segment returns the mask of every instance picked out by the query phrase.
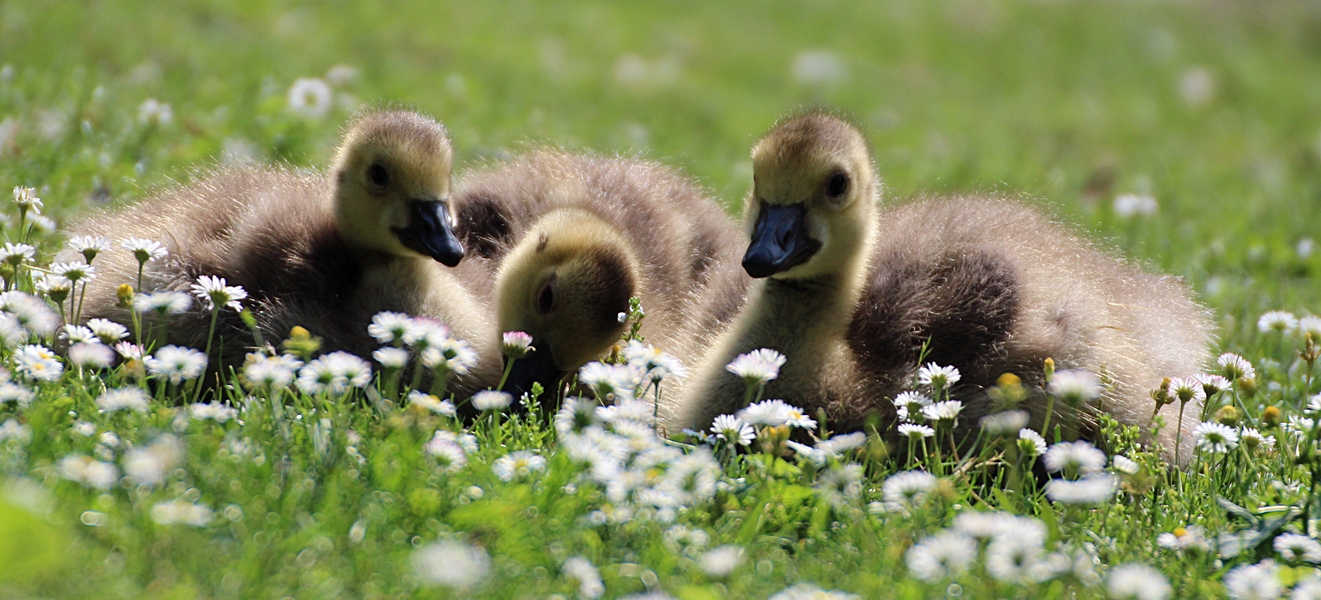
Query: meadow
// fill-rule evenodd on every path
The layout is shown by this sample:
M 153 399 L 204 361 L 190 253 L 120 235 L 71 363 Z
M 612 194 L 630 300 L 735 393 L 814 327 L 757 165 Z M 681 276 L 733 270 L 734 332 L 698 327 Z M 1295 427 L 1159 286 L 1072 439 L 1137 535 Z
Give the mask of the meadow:
M 0 327 L 0 598 L 448 598 L 926 598 L 930 597 L 1321 598 L 1321 419 L 1316 345 L 1321 343 L 1321 251 L 1321 8 L 1307 3 L 1153 2 L 878 2 L 428 3 L 204 1 L 172 3 L 9 1 L 0 5 L 0 187 L 19 188 L 4 204 Z M 795 424 L 769 404 L 723 436 L 668 445 L 651 432 L 644 410 L 596 410 L 595 399 L 570 402 L 560 414 L 533 398 L 519 417 L 491 410 L 466 430 L 440 398 L 393 393 L 392 372 L 364 356 L 374 374 L 300 384 L 292 378 L 318 365 L 314 342 L 296 335 L 286 347 L 305 367 L 236 378 L 223 395 L 196 399 L 186 368 L 169 369 L 158 350 L 83 349 L 134 337 L 105 325 L 85 333 L 57 329 L 80 284 L 50 260 L 67 242 L 61 228 L 88 210 L 130 202 L 219 166 L 249 161 L 322 168 L 352 111 L 381 104 L 412 107 L 444 121 L 456 142 L 458 171 L 539 145 L 650 158 L 683 168 L 735 215 L 751 181 L 750 144 L 785 112 L 820 104 L 849 114 L 867 131 L 889 203 L 930 195 L 976 193 L 1019 197 L 1146 268 L 1182 276 L 1214 315 L 1220 339 L 1209 356 L 1238 355 L 1206 367 L 1228 381 L 1186 382 L 1185 395 L 1210 394 L 1191 467 L 1173 470 L 1129 430 L 1108 426 L 1099 445 L 1041 447 L 1002 423 L 988 423 L 975 451 L 954 456 L 914 433 L 930 454 L 910 461 L 875 435 L 850 436 L 815 430 L 816 447 L 795 447 L 784 439 Z M 646 378 L 598 394 L 649 400 L 666 382 Z M 1059 473 L 1050 485 L 1031 475 L 1035 460 Z M 914 390 L 940 401 L 940 381 Z M 128 252 L 117 239 L 101 252 Z M 211 310 L 203 292 L 192 309 Z

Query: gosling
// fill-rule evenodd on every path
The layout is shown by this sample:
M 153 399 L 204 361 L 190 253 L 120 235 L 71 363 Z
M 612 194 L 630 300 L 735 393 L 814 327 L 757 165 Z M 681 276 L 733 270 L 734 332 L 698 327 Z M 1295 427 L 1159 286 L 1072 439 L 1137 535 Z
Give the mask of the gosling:
M 474 344 L 479 356 L 479 366 L 449 389 L 464 394 L 496 383 L 499 372 L 498 347 L 493 344 L 494 326 L 485 300 L 470 289 L 483 287 L 484 270 L 459 264 L 466 253 L 453 230 L 454 216 L 448 200 L 453 149 L 444 126 L 429 118 L 406 110 L 365 113 L 351 122 L 328 173 L 247 166 L 222 169 L 121 211 L 93 215 L 75 228 L 75 234 L 120 238 L 138 237 L 164 240 L 169 256 L 147 264 L 142 283 L 143 291 L 187 291 L 199 275 L 216 275 L 245 288 L 250 297 L 243 304 L 252 311 L 266 340 L 280 340 L 296 325 L 323 338 L 323 350 L 346 350 L 365 357 L 378 345 L 366 332 L 373 315 L 383 310 L 432 317 L 447 325 L 455 336 Z M 126 321 L 127 311 L 117 305 L 116 285 L 136 281 L 138 264 L 129 252 L 112 252 L 97 261 L 100 277 L 89 287 L 83 315 Z M 238 366 L 255 341 L 234 311 L 222 309 L 216 335 L 226 343 L 210 357 L 222 367 Z M 166 342 L 204 348 L 210 325 L 210 312 L 198 306 L 168 322 Z
M 765 346 L 788 356 L 777 378 L 765 387 L 765 396 L 800 404 L 812 415 L 823 409 L 833 430 L 860 429 L 875 414 L 888 431 L 897 417 L 891 398 L 911 385 L 925 346 L 927 361 L 958 368 L 963 377 L 951 394 L 966 405 L 958 420 L 966 427 L 997 408 L 986 393 L 1002 373 L 1018 374 L 1032 393 L 1023 404 L 1038 429 L 1047 415 L 1041 365 L 1050 357 L 1059 368 L 1085 369 L 1101 375 L 1106 384 L 1098 404 L 1069 416 L 1063 403 L 1055 403 L 1054 424 L 1077 417 L 1082 435 L 1095 434 L 1098 411 L 1109 413 L 1121 423 L 1147 428 L 1155 405 L 1147 394 L 1167 376 L 1192 376 L 1208 361 L 1211 336 L 1208 316 L 1177 278 L 1148 274 L 1096 249 L 1027 207 L 1005 200 L 970 197 L 925 200 L 880 212 L 879 185 L 863 135 L 844 120 L 825 114 L 809 113 L 780 122 L 753 148 L 754 182 L 744 212 L 752 237 L 741 264 L 757 280 L 741 313 L 705 359 L 671 413 L 672 427 L 706 428 L 716 416 L 739 410 L 744 396 L 744 382 L 724 369 L 738 355 Z M 1177 429 L 1184 428 L 1182 456 L 1187 458 L 1201 406 L 1187 405 L 1182 424 L 1176 422 L 1177 406 L 1167 405 L 1160 412 L 1168 425 L 1158 433 L 1166 454 L 1173 455 Z
M 472 252 L 471 262 L 485 264 L 495 275 L 494 294 L 500 331 L 525 331 L 533 337 L 533 352 L 513 364 L 504 389 L 517 393 L 528 391 L 534 381 L 547 390 L 555 390 L 563 376 L 607 355 L 625 332 L 630 297 L 639 297 L 646 315 L 639 333 L 657 347 L 691 364 L 706 345 L 736 315 L 749 283 L 737 266 L 743 243 L 737 225 L 693 182 L 672 169 L 647 161 L 574 155 L 551 150 L 538 150 L 493 168 L 467 174 L 455 188 L 455 208 L 459 216 L 458 233 Z

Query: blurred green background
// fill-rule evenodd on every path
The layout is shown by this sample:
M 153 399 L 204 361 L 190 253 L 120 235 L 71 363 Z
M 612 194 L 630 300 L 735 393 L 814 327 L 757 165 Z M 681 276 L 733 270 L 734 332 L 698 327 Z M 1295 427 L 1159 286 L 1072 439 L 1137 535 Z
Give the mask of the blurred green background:
M 197 169 L 244 157 L 312 166 L 324 165 L 345 119 L 356 106 L 395 102 L 426 111 L 450 125 L 463 166 L 508 155 L 531 143 L 654 158 L 686 169 L 734 212 L 750 180 L 749 147 L 779 116 L 802 106 L 821 105 L 845 111 L 867 130 L 891 201 L 934 193 L 992 193 L 1030 198 L 1097 240 L 1157 269 L 1186 276 L 1226 323 L 1226 342 L 1253 332 L 1245 318 L 1268 308 L 1321 311 L 1321 292 L 1313 279 L 1321 261 L 1310 240 L 1321 237 L 1321 5 L 1315 3 L 1141 2 L 851 2 L 828 0 L 753 3 L 701 2 L 597 3 L 469 2 L 110 2 L 6 2 L 0 12 L 0 185 L 37 185 L 56 219 L 67 220 L 85 204 L 137 199 L 159 184 L 189 179 Z M 303 77 L 325 79 L 333 93 L 325 116 L 307 116 L 289 108 L 290 88 Z M 1155 214 L 1126 215 L 1114 199 L 1129 194 L 1151 197 L 1159 206 Z M 142 108 L 148 98 L 170 106 L 168 120 Z

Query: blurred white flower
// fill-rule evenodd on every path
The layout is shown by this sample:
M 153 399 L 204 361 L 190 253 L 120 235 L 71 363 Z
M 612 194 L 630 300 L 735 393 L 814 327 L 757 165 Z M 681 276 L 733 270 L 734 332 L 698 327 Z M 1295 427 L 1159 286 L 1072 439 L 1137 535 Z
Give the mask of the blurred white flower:
M 1096 504 L 1107 501 L 1112 498 L 1117 488 L 1118 480 L 1112 475 L 1103 473 L 1088 476 L 1078 480 L 1052 479 L 1047 483 L 1045 491 L 1048 498 L 1054 502 L 1066 504 Z
M 1251 363 L 1241 356 L 1236 354 L 1227 352 L 1222 354 L 1217 358 L 1217 362 L 1221 367 L 1223 375 L 1228 379 L 1232 381 L 1239 379 L 1255 379 L 1256 375 L 1255 369 Z
M 1225 587 L 1231 597 L 1240 600 L 1274 600 L 1282 596 L 1283 590 L 1278 578 L 1278 569 L 1274 561 L 1269 558 L 1256 564 L 1242 565 L 1233 569 L 1226 574 L 1223 579 Z
M 149 400 L 145 391 L 137 387 L 126 387 L 122 388 L 112 388 L 100 395 L 95 401 L 99 409 L 104 412 L 129 411 L 144 413 L 149 409 Z
M 1298 325 L 1298 319 L 1293 314 L 1286 311 L 1280 311 L 1276 310 L 1267 312 L 1261 315 L 1257 323 L 1258 330 L 1263 333 L 1275 332 L 1284 334 L 1291 333 Z
M 771 596 L 768 600 L 861 600 L 858 595 L 833 590 L 828 591 L 811 584 L 799 582 Z
M 453 418 L 457 416 L 456 408 L 453 403 L 446 400 L 442 400 L 437 397 L 415 389 L 408 394 L 407 399 L 409 404 L 418 406 L 430 412 Z
M 213 511 L 206 506 L 182 500 L 175 500 L 155 504 L 150 511 L 150 515 L 153 521 L 164 526 L 179 524 L 200 527 L 208 525 L 213 517 Z
M 1138 473 L 1140 469 L 1140 465 L 1136 462 L 1123 455 L 1115 455 L 1111 458 L 1112 468 L 1116 471 L 1128 475 L 1134 475 Z
M 919 440 L 935 436 L 935 431 L 929 426 L 911 423 L 903 423 L 898 426 L 898 433 L 903 436 L 912 440 Z
M 1198 66 L 1189 68 L 1180 75 L 1178 86 L 1178 92 L 1183 101 L 1193 108 L 1201 107 L 1209 102 L 1214 98 L 1216 91 L 1216 84 L 1214 76 L 1208 68 Z
M 197 420 L 212 420 L 218 423 L 224 423 L 230 420 L 238 418 L 238 412 L 235 408 L 219 402 L 212 402 L 208 403 L 196 403 L 189 405 L 188 409 L 190 417 Z
M 135 295 L 133 299 L 133 307 L 136 312 L 143 313 L 154 311 L 163 314 L 182 314 L 192 307 L 192 298 L 185 293 L 174 291 L 162 291 Z
M 1089 401 L 1098 398 L 1101 393 L 1099 382 L 1095 374 L 1089 371 L 1078 369 L 1059 370 L 1053 374 L 1048 385 L 1048 391 L 1053 395 L 1074 403 Z
M 32 380 L 43 382 L 51 382 L 59 380 L 63 372 L 63 364 L 59 362 L 58 356 L 45 346 L 30 344 L 17 349 L 12 357 L 15 367 L 19 373 Z
M 374 351 L 372 355 L 374 359 L 385 368 L 390 369 L 400 369 L 404 367 L 408 364 L 410 358 L 410 354 L 406 349 L 386 346 Z
M 80 454 L 74 454 L 65 457 L 59 461 L 58 466 L 61 476 L 69 480 L 74 481 L 88 487 L 104 490 L 111 488 L 119 479 L 119 471 L 113 464 L 99 461 Z
M 1321 563 L 1321 543 L 1307 536 L 1294 533 L 1283 533 L 1275 538 L 1273 545 L 1275 550 L 1286 562 L 1295 563 L 1301 562 L 1314 563 Z
M 1112 569 L 1107 578 L 1107 588 L 1111 597 L 1117 600 L 1163 600 L 1169 597 L 1172 592 L 1172 588 L 1167 579 L 1163 574 L 1148 565 L 1137 563 L 1126 563 Z
M 1157 213 L 1159 206 L 1155 198 L 1146 194 L 1126 194 L 1115 197 L 1113 204 L 1113 210 L 1118 217 L 1129 218 L 1136 216 L 1149 216 Z
M 741 546 L 733 545 L 724 545 L 712 549 L 702 554 L 699 560 L 699 566 L 707 576 L 715 578 L 725 578 L 732 574 L 737 567 L 742 563 L 744 556 L 744 550 Z
M 819 49 L 801 51 L 793 59 L 790 70 L 795 83 L 806 86 L 823 86 L 837 84 L 847 79 L 848 73 L 843 61 L 839 56 L 829 50 Z
M 492 469 L 498 478 L 505 482 L 528 477 L 534 473 L 544 471 L 547 465 L 545 458 L 531 451 L 515 451 L 496 460 L 492 465 Z
M 372 319 L 372 323 L 368 327 L 368 333 L 381 344 L 389 344 L 397 342 L 403 342 L 412 324 L 413 319 L 407 315 L 402 313 L 385 311 L 375 314 Z
M 159 349 L 151 356 L 144 358 L 144 364 L 148 372 L 155 376 L 165 378 L 171 385 L 177 385 L 185 381 L 190 381 L 202 375 L 208 363 L 206 355 L 195 349 L 170 345 Z
M 138 113 L 138 119 L 140 123 L 147 125 L 155 125 L 164 126 L 169 125 L 172 121 L 172 107 L 168 104 L 162 103 L 153 98 L 148 98 L 139 106 Z
M 977 557 L 978 545 L 973 539 L 961 533 L 945 530 L 922 540 L 908 550 L 905 556 L 907 565 L 914 576 L 925 581 L 934 582 L 952 578 L 961 574 L 969 568 Z
M 330 87 L 324 80 L 317 78 L 299 78 L 291 87 L 288 93 L 288 105 L 290 110 L 297 115 L 311 119 L 319 119 L 325 117 L 330 111 L 332 104 L 332 91 Z
M 121 242 L 121 246 L 132 253 L 140 264 L 163 258 L 168 255 L 168 250 L 162 246 L 159 242 L 143 238 L 129 238 Z
M 504 392 L 487 390 L 475 393 L 471 398 L 471 402 L 474 408 L 481 411 L 498 410 L 503 410 L 511 405 L 513 400 L 512 395 Z
M 565 561 L 562 568 L 562 572 L 577 583 L 579 597 L 588 600 L 599 598 L 605 593 L 605 588 L 598 570 L 588 559 L 582 556 L 575 556 Z
M 1087 441 L 1058 442 L 1048 448 L 1044 456 L 1044 464 L 1047 470 L 1052 473 L 1064 472 L 1068 476 L 1097 474 L 1104 470 L 1107 463 L 1107 458 L 1105 454 Z
M 425 585 L 441 586 L 462 590 L 473 588 L 484 580 L 490 567 L 490 558 L 484 549 L 455 541 L 445 540 L 425 545 L 413 552 L 411 562 L 414 573 Z
M 911 470 L 898 473 L 887 478 L 882 485 L 882 496 L 887 506 L 892 509 L 906 509 L 918 507 L 924 503 L 928 493 L 937 485 L 939 479 L 927 472 L 918 470 Z
M 122 463 L 126 475 L 140 484 L 160 485 L 164 483 L 168 474 L 183 461 L 183 450 L 178 440 L 171 435 L 165 435 L 145 447 L 129 449 L 125 454 Z
M 926 420 L 936 422 L 953 423 L 957 418 L 963 408 L 962 402 L 957 400 L 948 400 L 927 405 L 922 408 L 922 415 Z

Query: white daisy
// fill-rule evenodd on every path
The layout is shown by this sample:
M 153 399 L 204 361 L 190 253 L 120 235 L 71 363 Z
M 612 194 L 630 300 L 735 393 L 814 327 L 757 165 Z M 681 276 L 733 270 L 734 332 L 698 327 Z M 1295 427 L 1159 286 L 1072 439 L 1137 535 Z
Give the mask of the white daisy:
M 404 344 L 420 349 L 431 347 L 439 347 L 450 338 L 450 329 L 435 319 L 422 317 L 408 319 L 405 323 L 405 328 L 403 338 Z M 396 332 L 394 316 L 384 323 L 391 325 L 390 333 Z
M 0 343 L 6 348 L 11 348 L 25 341 L 29 338 L 29 332 L 25 329 L 14 315 L 7 313 L 0 313 Z
M 753 427 L 732 415 L 720 415 L 715 418 L 710 430 L 717 438 L 736 445 L 748 446 L 756 437 Z
M 906 391 L 897 395 L 893 402 L 896 408 L 904 410 L 906 414 L 911 418 L 920 416 L 923 408 L 931 404 L 932 400 L 928 397 L 918 392 L 912 391 Z
M 1214 421 L 1208 421 L 1199 425 L 1195 431 L 1196 441 L 1198 448 L 1214 454 L 1226 454 L 1237 447 L 1239 442 L 1239 434 L 1235 429 Z
M 939 390 L 946 390 L 958 382 L 961 378 L 959 370 L 952 366 L 940 366 L 933 362 L 930 362 L 920 368 L 918 372 L 918 380 L 920 384 L 929 386 L 934 389 Z
M 532 346 L 532 336 L 523 331 L 511 331 L 502 333 L 502 353 L 512 360 L 523 358 L 529 351 L 536 350 Z
M 288 106 L 291 112 L 308 119 L 319 119 L 325 117 L 330 111 L 332 104 L 332 91 L 330 87 L 324 80 L 317 78 L 298 78 L 288 91 Z
M 197 282 L 191 286 L 192 293 L 205 302 L 207 310 L 218 310 L 218 307 L 225 306 L 229 307 L 236 311 L 242 311 L 242 306 L 240 301 L 245 299 L 249 296 L 242 286 L 229 286 L 224 278 L 203 275 L 197 278 Z
M 598 570 L 588 559 L 582 556 L 577 556 L 567 559 L 562 567 L 562 572 L 577 583 L 579 597 L 588 600 L 599 598 L 605 593 L 605 587 Z
M 1321 563 L 1321 543 L 1307 536 L 1294 533 L 1283 533 L 1275 538 L 1273 543 L 1275 551 L 1287 562 L 1294 563 L 1300 562 Z
M 867 440 L 866 434 L 862 432 L 853 432 L 848 434 L 836 435 L 828 439 L 817 441 L 815 448 L 829 457 L 837 457 L 863 446 Z
M 385 368 L 390 369 L 400 369 L 404 367 L 408 364 L 410 358 L 410 354 L 406 349 L 389 346 L 377 349 L 372 355 L 375 360 Z
M 71 344 L 82 343 L 88 343 L 97 344 L 101 343 L 100 341 L 89 328 L 80 325 L 66 324 L 61 327 L 59 337 Z
M 500 480 L 507 482 L 528 477 L 532 474 L 546 470 L 547 462 L 545 458 L 531 451 L 516 451 L 497 459 L 492 465 L 492 470 Z
M 1211 543 L 1207 538 L 1202 527 L 1195 525 L 1177 528 L 1173 531 L 1159 534 L 1156 540 L 1157 545 L 1174 551 L 1189 550 L 1205 552 L 1211 550 Z
M 739 419 L 754 426 L 771 427 L 779 427 L 787 424 L 792 413 L 799 410 L 778 399 L 768 399 L 750 405 L 736 413 Z
M 208 363 L 207 356 L 200 351 L 194 349 L 170 345 L 159 349 L 152 356 L 144 358 L 144 364 L 148 372 L 158 377 L 163 377 L 173 385 L 178 385 L 185 381 L 190 381 L 202 375 Z
M 36 248 L 28 244 L 18 243 L 12 243 L 6 242 L 0 249 L 0 262 L 4 262 L 13 266 L 32 261 L 35 255 Z
M 165 126 L 171 124 L 173 115 L 171 106 L 169 104 L 160 102 L 154 98 L 148 98 L 139 105 L 138 116 L 139 122 L 145 125 L 150 125 Z
M 630 340 L 624 349 L 623 354 L 626 361 L 645 372 L 644 381 L 659 382 L 671 377 L 678 379 L 682 379 L 688 376 L 688 370 L 678 359 L 663 352 L 659 349 L 635 340 Z
M 1225 587 L 1231 598 L 1238 600 L 1274 600 L 1280 597 L 1283 591 L 1277 575 L 1278 569 L 1273 560 L 1267 559 L 1257 564 L 1239 566 L 1228 572 L 1223 579 Z
M 738 356 L 726 366 L 726 370 L 743 379 L 747 385 L 762 385 L 778 377 L 779 370 L 785 363 L 787 359 L 784 355 L 772 349 L 762 348 Z
M 1270 311 L 1261 315 L 1257 323 L 1258 330 L 1262 333 L 1277 332 L 1277 333 L 1286 334 L 1295 330 L 1298 325 L 1298 319 L 1293 314 L 1286 311 Z
M 1200 373 L 1193 376 L 1196 381 L 1202 385 L 1205 396 L 1210 397 L 1221 391 L 1230 388 L 1232 384 L 1228 379 L 1219 375 Z
M 129 411 L 143 413 L 147 412 L 149 405 L 149 400 L 145 392 L 141 388 L 135 387 L 109 389 L 98 397 L 95 402 L 102 412 Z
M 1155 569 L 1147 565 L 1139 563 L 1127 563 L 1116 567 L 1111 570 L 1107 578 L 1107 588 L 1111 597 L 1117 600 L 1163 600 L 1169 597 L 1172 592 L 1172 588 L 1165 576 Z
M 212 402 L 208 403 L 196 403 L 189 405 L 188 409 L 190 417 L 196 420 L 212 420 L 218 423 L 225 423 L 232 419 L 237 418 L 238 412 L 235 408 L 219 402 Z
M 809 583 L 799 582 L 771 596 L 768 600 L 860 600 L 858 595 L 833 590 L 827 591 Z
M 1095 374 L 1089 371 L 1078 369 L 1059 370 L 1053 374 L 1048 385 L 1048 390 L 1051 394 L 1076 404 L 1098 398 L 1101 392 L 1099 382 Z
M 192 305 L 192 298 L 185 293 L 174 291 L 162 291 L 135 295 L 133 299 L 133 307 L 136 312 L 143 313 L 155 311 L 161 314 L 181 314 L 189 310 Z
M 715 578 L 725 578 L 732 574 L 743 561 L 745 553 L 741 546 L 733 545 L 724 545 L 712 549 L 702 554 L 698 561 L 700 567 L 707 576 Z
M 921 470 L 913 470 L 898 473 L 887 478 L 882 485 L 882 495 L 886 503 L 903 508 L 912 508 L 922 505 L 930 492 L 938 484 L 938 479 L 929 473 Z
M 1111 460 L 1112 468 L 1116 471 L 1128 475 L 1134 475 L 1138 473 L 1140 469 L 1140 465 L 1136 462 L 1123 455 L 1114 455 Z
M 1066 504 L 1097 504 L 1113 498 L 1119 480 L 1113 475 L 1103 473 L 1088 476 L 1078 480 L 1052 479 L 1047 483 L 1045 491 L 1048 498 L 1054 502 Z
M 597 401 L 577 396 L 566 398 L 557 412 L 554 420 L 556 429 L 561 436 L 580 433 L 587 428 L 597 425 L 596 410 L 598 406 Z
M 294 361 L 298 364 L 292 366 L 283 360 L 256 353 L 251 353 L 247 357 L 242 373 L 243 378 L 251 387 L 261 387 L 273 391 L 278 391 L 287 388 L 294 380 L 296 376 L 295 370 L 301 366 L 301 361 Z
M 481 411 L 502 410 L 509 407 L 512 403 L 513 399 L 512 395 L 504 392 L 487 390 L 475 393 L 470 400 L 474 408 Z
M 7 312 L 17 319 L 18 323 L 31 334 L 41 337 L 48 337 L 55 332 L 60 323 L 60 316 L 38 297 L 20 291 L 0 292 L 0 309 Z
M 453 403 L 446 400 L 442 400 L 435 396 L 420 391 L 414 390 L 408 394 L 407 399 L 409 404 L 418 406 L 428 411 L 452 418 L 458 415 L 456 409 Z
M 113 344 L 123 339 L 128 336 L 129 332 L 126 327 L 118 323 L 102 318 L 96 318 L 88 321 L 87 326 L 96 337 L 104 344 Z
M 1028 412 L 1024 410 L 1011 410 L 982 417 L 979 422 L 982 429 L 990 436 L 1001 436 L 1015 433 L 1023 428 L 1028 424 L 1029 418 Z
M 1105 454 L 1090 443 L 1085 441 L 1073 441 L 1054 444 L 1044 454 L 1044 464 L 1047 470 L 1052 473 L 1064 472 L 1068 476 L 1099 474 L 1107 465 L 1107 458 Z
M 52 272 L 57 276 L 61 276 L 75 283 L 80 281 L 87 282 L 95 280 L 96 276 L 96 270 L 93 266 L 83 263 L 56 263 L 51 265 Z
M 1243 357 L 1233 353 L 1224 353 L 1217 358 L 1217 362 L 1220 366 L 1225 377 L 1232 381 L 1239 379 L 1255 379 L 1256 375 L 1254 366 Z
M 67 243 L 68 248 L 74 251 L 82 254 L 86 262 L 90 264 L 98 254 L 109 250 L 111 246 L 110 242 L 107 238 L 96 236 L 76 236 L 69 239 Z
M 443 472 L 453 473 L 462 469 L 467 463 L 467 453 L 460 444 L 447 438 L 437 431 L 435 436 L 424 445 L 423 450 L 437 461 L 439 467 Z
M 372 322 L 368 327 L 368 333 L 381 344 L 390 344 L 403 341 L 411 326 L 413 319 L 406 314 L 386 311 L 378 313 L 372 317 Z
M 862 488 L 863 470 L 862 465 L 851 463 L 831 468 L 820 475 L 814 487 L 827 501 L 831 505 L 837 508 L 842 508 L 861 495 Z
M 1003 582 L 1020 584 L 1032 580 L 1032 571 L 1040 562 L 1044 553 L 1044 549 L 1041 541 L 1030 536 L 1002 535 L 991 540 L 985 549 L 985 567 L 992 578 Z
M 1321 317 L 1309 315 L 1299 319 L 1297 327 L 1297 330 L 1300 335 L 1311 335 L 1314 342 L 1321 345 Z
M 477 364 L 479 358 L 476 352 L 466 340 L 448 337 L 438 345 L 429 346 L 421 350 L 420 359 L 424 367 L 437 370 L 443 370 L 445 377 L 455 375 L 464 376 Z
M 909 549 L 905 556 L 907 566 L 917 578 L 930 582 L 935 582 L 955 577 L 966 571 L 977 557 L 978 545 L 972 538 L 957 532 L 946 530 L 924 539 Z
M 17 371 L 32 380 L 44 382 L 51 382 L 59 380 L 63 372 L 63 366 L 54 352 L 44 346 L 38 345 L 26 345 L 16 350 L 12 357 Z
M 21 445 L 25 445 L 30 442 L 32 433 L 30 428 L 17 422 L 15 419 L 9 419 L 0 425 L 0 442 L 5 442 L 11 440 L 15 441 Z
M 121 341 L 113 345 L 115 352 L 125 359 L 142 360 L 144 352 L 143 346 L 126 341 Z
M 923 417 L 929 421 L 952 423 L 956 420 L 963 407 L 962 402 L 957 400 L 948 400 L 931 404 L 923 407 L 922 412 Z
M 898 426 L 899 434 L 912 440 L 919 440 L 935 436 L 935 430 L 925 425 L 910 423 L 903 423 Z
M 214 514 L 210 507 L 182 500 L 174 500 L 157 503 L 151 508 L 150 515 L 153 521 L 162 526 L 177 525 L 186 525 L 194 527 L 204 527 L 212 521 Z
M 0 383 L 0 405 L 9 403 L 13 403 L 22 408 L 27 408 L 35 397 L 35 392 L 25 387 L 12 382 Z
M 168 255 L 168 250 L 162 246 L 159 242 L 142 238 L 130 238 L 121 242 L 121 247 L 133 253 L 137 261 L 141 264 L 151 261 L 161 259 Z
M 455 541 L 439 541 L 421 547 L 414 552 L 410 560 L 414 573 L 424 585 L 448 587 L 458 590 L 465 590 L 475 587 L 484 580 L 490 568 L 490 557 L 482 548 Z
M 13 187 L 13 202 L 23 211 L 31 210 L 39 213 L 44 206 L 42 200 L 36 196 L 36 191 L 34 187 L 18 186 Z
M 1200 402 L 1206 400 L 1206 392 L 1204 386 L 1201 381 L 1194 377 L 1186 378 L 1171 378 L 1168 390 L 1170 397 L 1175 399 L 1182 403 L 1186 403 L 1193 400 Z
M 109 368 L 114 361 L 115 353 L 109 346 L 99 343 L 94 344 L 86 343 L 77 343 L 70 346 L 67 353 L 70 363 L 77 367 L 97 370 Z
M 61 459 L 57 465 L 61 476 L 67 479 L 95 489 L 107 490 L 114 486 L 119 480 L 119 471 L 113 464 L 99 461 L 81 454 L 72 454 Z

